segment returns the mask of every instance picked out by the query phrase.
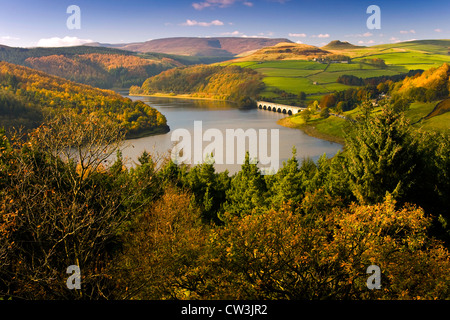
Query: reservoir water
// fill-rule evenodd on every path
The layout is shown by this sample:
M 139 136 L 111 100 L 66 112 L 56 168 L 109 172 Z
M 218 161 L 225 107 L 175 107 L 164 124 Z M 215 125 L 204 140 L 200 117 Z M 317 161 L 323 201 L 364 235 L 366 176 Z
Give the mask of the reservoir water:
M 219 129 L 225 138 L 227 129 L 244 129 L 255 129 L 258 133 L 260 129 L 268 129 L 268 150 L 270 155 L 271 129 L 278 129 L 279 139 L 279 168 L 283 162 L 292 157 L 292 149 L 295 145 L 297 152 L 297 159 L 301 160 L 308 157 L 315 161 L 325 153 L 329 157 L 335 155 L 342 145 L 309 136 L 298 129 L 287 128 L 276 124 L 277 120 L 287 116 L 286 115 L 269 111 L 254 109 L 244 110 L 236 108 L 233 104 L 224 101 L 220 101 L 185 99 L 135 96 L 123 95 L 133 100 L 140 100 L 152 106 L 166 116 L 167 121 L 171 131 L 165 134 L 127 140 L 122 150 L 123 157 L 129 167 L 138 162 L 138 158 L 144 150 L 148 152 L 157 158 L 168 157 L 173 146 L 178 143 L 171 141 L 172 133 L 177 129 L 186 129 L 194 138 L 194 121 L 201 121 L 203 133 L 209 129 Z M 240 170 L 241 164 L 227 164 L 224 160 L 224 164 L 215 164 L 216 171 L 220 172 L 227 169 L 231 174 Z M 202 142 L 204 148 L 212 142 Z M 249 143 L 247 138 L 246 149 Z

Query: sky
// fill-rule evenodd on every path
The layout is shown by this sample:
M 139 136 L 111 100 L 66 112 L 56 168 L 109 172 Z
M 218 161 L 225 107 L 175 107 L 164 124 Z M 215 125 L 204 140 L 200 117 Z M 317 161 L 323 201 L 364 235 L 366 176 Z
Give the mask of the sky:
M 446 0 L 409 1 L 379 0 L 348 0 L 344 1 L 326 0 L 163 0 L 156 1 L 147 0 L 0 0 L 0 44 L 16 47 L 59 46 L 80 45 L 88 42 L 115 43 L 141 42 L 153 39 L 172 37 L 223 37 L 227 36 L 252 37 L 286 38 L 294 42 L 322 46 L 333 40 L 347 41 L 357 45 L 372 45 L 420 39 L 450 39 L 450 1 Z M 373 11 L 366 12 L 370 5 L 379 7 L 379 16 Z M 79 15 L 74 11 L 67 9 L 72 5 L 79 7 Z

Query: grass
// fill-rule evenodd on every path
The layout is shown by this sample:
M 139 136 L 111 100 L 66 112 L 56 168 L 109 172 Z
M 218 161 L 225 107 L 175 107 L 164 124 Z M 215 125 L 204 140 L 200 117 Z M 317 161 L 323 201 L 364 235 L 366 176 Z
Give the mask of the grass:
M 268 68 L 258 68 L 256 70 L 265 76 L 269 76 L 288 77 L 306 77 L 317 73 L 322 71 L 313 70 L 293 69 Z
M 324 89 L 315 85 L 314 85 L 312 81 L 306 78 L 302 78 L 296 77 L 297 78 L 289 77 L 265 77 L 263 80 L 267 87 L 278 88 L 291 93 L 298 94 L 301 90 L 307 94 L 312 93 L 323 92 Z
M 318 115 L 314 115 L 311 120 L 305 122 L 300 113 L 292 116 L 281 119 L 276 123 L 284 126 L 292 128 L 300 129 L 309 135 L 317 138 L 341 144 L 343 145 L 345 140 L 344 137 L 344 133 L 343 129 L 346 122 L 344 119 L 332 117 L 325 119 L 320 118 Z
M 347 89 L 351 87 L 335 82 L 340 75 L 352 75 L 363 78 L 375 77 L 385 75 L 394 75 L 408 72 L 409 70 L 420 69 L 426 70 L 432 67 L 439 67 L 445 62 L 450 62 L 448 51 L 450 40 L 425 40 L 383 45 L 345 50 L 334 52 L 349 55 L 352 59 L 352 63 L 346 64 L 337 63 L 328 65 L 306 60 L 248 61 L 231 63 L 256 70 L 264 76 L 264 81 L 267 87 L 261 95 L 277 100 L 282 98 L 273 91 L 277 88 L 296 95 L 301 91 L 306 92 L 308 101 L 319 100 L 326 94 Z M 322 120 L 316 113 L 309 121 L 305 122 L 301 115 L 295 115 L 279 120 L 279 124 L 290 127 L 301 129 L 308 134 L 323 139 L 343 144 L 344 127 L 347 122 L 343 119 L 332 116 Z M 425 130 L 434 130 L 450 132 L 450 112 L 440 113 L 433 109 L 438 102 L 422 103 L 414 102 L 405 113 L 406 116 L 416 128 L 421 128 Z M 360 64 L 359 60 L 368 58 L 380 58 L 386 62 L 388 68 L 382 69 L 366 64 Z M 356 117 L 360 112 L 359 108 L 343 113 L 347 116 Z M 381 108 L 374 108 L 373 114 L 381 113 Z M 445 112 L 448 108 L 446 103 L 440 112 Z M 424 119 L 434 110 L 432 117 Z
M 450 58 L 448 55 L 444 55 L 430 54 L 411 51 L 407 51 L 403 52 L 396 52 L 372 54 L 359 58 L 355 59 L 356 62 L 363 58 L 379 58 L 384 60 L 388 65 L 392 65 L 401 66 L 407 70 L 420 69 L 428 69 L 432 67 L 437 67 L 441 65 L 445 62 L 450 62 Z
M 344 133 L 345 127 L 348 122 L 344 119 L 332 116 L 324 119 L 320 118 L 318 114 L 313 115 L 306 123 L 300 113 L 277 121 L 280 125 L 300 129 L 312 136 L 322 139 L 339 143 L 344 145 Z M 428 119 L 422 119 L 432 112 L 438 101 L 425 103 L 419 102 L 413 103 L 405 113 L 406 116 L 411 122 L 415 128 L 419 128 L 424 130 L 445 132 L 450 133 L 450 112 L 439 114 Z M 354 118 L 362 112 L 357 108 L 344 113 L 345 116 Z M 372 113 L 375 115 L 381 113 L 381 106 L 373 109 Z M 416 122 L 421 119 L 421 122 Z
M 280 89 L 296 95 L 303 90 L 307 95 L 307 101 L 319 100 L 326 94 L 347 89 L 351 87 L 335 82 L 340 75 L 352 75 L 363 78 L 376 77 L 386 75 L 394 75 L 404 73 L 414 69 L 421 69 L 426 70 L 432 67 L 437 67 L 450 60 L 448 49 L 450 45 L 450 40 L 425 40 L 373 46 L 369 47 L 339 50 L 332 52 L 348 55 L 353 59 L 349 64 L 335 63 L 329 65 L 307 60 L 244 61 L 230 61 L 219 63 L 223 65 L 236 65 L 253 69 L 262 74 L 267 87 L 260 95 L 276 100 L 282 98 L 275 93 L 275 89 Z M 366 64 L 360 64 L 359 60 L 368 58 L 379 58 L 385 60 L 388 68 L 382 69 Z
M 406 111 L 406 115 L 410 120 L 412 124 L 416 123 L 417 122 L 421 119 L 428 115 L 434 108 L 437 102 L 432 102 L 424 103 L 420 102 L 416 102 L 411 104 L 410 108 Z
M 343 139 L 344 137 L 344 124 L 347 122 L 344 119 L 331 116 L 325 119 L 318 118 L 314 119 L 311 121 L 309 121 L 309 124 L 313 126 L 320 132 L 326 135 L 331 136 L 337 137 Z
M 404 72 L 406 69 L 396 66 L 390 67 L 386 69 L 377 69 L 373 66 L 356 63 L 342 64 L 338 63 L 329 65 L 311 61 L 301 60 L 284 60 L 282 61 L 266 61 L 262 62 L 254 61 L 233 62 L 223 63 L 222 64 L 231 64 L 249 68 L 256 70 L 264 76 L 263 80 L 267 87 L 260 95 L 276 99 L 280 96 L 274 93 L 274 89 L 280 89 L 293 94 L 297 94 L 302 91 L 308 95 L 308 101 L 319 100 L 326 94 L 346 89 L 350 87 L 336 82 L 337 78 L 342 75 L 354 75 L 361 78 L 374 77 L 384 75 L 394 75 Z
M 303 60 L 284 60 L 282 61 L 275 61 L 259 62 L 255 65 L 251 65 L 251 69 L 267 68 L 286 69 L 290 69 L 313 70 L 323 70 L 326 68 L 326 64 L 321 64 L 316 62 Z
M 419 124 L 417 126 L 425 130 L 438 131 L 450 133 L 450 112 L 448 112 L 425 120 Z

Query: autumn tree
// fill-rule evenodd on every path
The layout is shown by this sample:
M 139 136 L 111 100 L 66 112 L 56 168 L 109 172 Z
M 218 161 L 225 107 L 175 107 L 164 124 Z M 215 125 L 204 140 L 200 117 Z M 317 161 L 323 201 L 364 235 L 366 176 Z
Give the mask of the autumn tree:
M 0 228 L 2 235 L 0 242 L 0 253 L 4 259 L 0 271 L 0 296 L 33 299 L 103 299 L 111 296 L 115 285 L 107 270 L 108 263 L 119 246 L 118 235 L 134 208 L 130 204 L 137 193 L 118 172 L 108 172 L 104 164 L 115 152 L 124 134 L 116 124 L 81 115 L 60 115 L 49 123 L 40 127 L 31 133 L 25 143 L 20 137 L 10 139 L 11 148 L 4 149 L 0 156 L 1 175 Z M 81 290 L 69 290 L 66 286 L 66 270 L 72 264 L 81 268 Z
M 397 210 L 394 201 L 389 196 L 383 203 L 372 206 L 360 206 L 355 204 L 346 209 L 331 198 L 319 193 L 315 196 L 308 194 L 301 206 L 313 208 L 306 214 L 293 213 L 290 207 L 284 207 L 279 210 L 269 210 L 261 214 L 233 217 L 227 226 L 213 232 L 211 247 L 215 259 L 211 260 L 215 267 L 214 286 L 224 299 L 429 299 L 446 299 L 450 294 L 448 284 L 450 277 L 446 270 L 449 266 L 449 253 L 442 244 L 426 234 L 431 222 L 424 215 L 423 210 L 409 206 Z M 366 270 L 371 264 L 381 267 L 381 290 L 369 290 L 366 284 L 368 277 Z M 324 202 L 325 207 L 316 206 L 318 202 Z
M 124 234 L 124 247 L 120 256 L 115 262 L 113 268 L 119 283 L 117 298 L 124 299 L 189 299 L 202 298 L 203 284 L 202 275 L 208 267 L 208 260 L 204 259 L 207 235 L 205 228 L 201 222 L 200 212 L 196 207 L 191 205 L 191 195 L 176 188 L 168 187 L 160 199 L 149 206 L 133 219 L 129 232 Z

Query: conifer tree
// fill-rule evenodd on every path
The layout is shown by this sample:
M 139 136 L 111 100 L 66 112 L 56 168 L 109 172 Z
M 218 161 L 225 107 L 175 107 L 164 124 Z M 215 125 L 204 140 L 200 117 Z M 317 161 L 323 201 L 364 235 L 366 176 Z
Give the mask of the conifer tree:
M 294 205 L 300 203 L 303 197 L 304 187 L 302 183 L 303 177 L 299 167 L 299 163 L 296 157 L 297 152 L 294 146 L 292 157 L 287 162 L 283 162 L 283 166 L 274 176 L 274 180 L 269 190 L 269 194 L 271 198 L 272 207 L 279 208 L 285 203 L 291 202 Z
M 402 113 L 396 113 L 391 106 L 384 106 L 380 115 L 374 116 L 369 114 L 361 119 L 354 127 L 355 131 L 346 134 L 346 144 L 348 163 L 347 169 L 350 177 L 351 190 L 361 203 L 377 203 L 382 201 L 387 192 L 399 200 L 414 183 L 414 176 L 417 159 L 417 149 L 412 137 L 407 121 Z
M 230 187 L 226 193 L 226 201 L 224 204 L 224 211 L 233 216 L 244 216 L 253 212 L 259 207 L 263 207 L 265 203 L 266 184 L 256 163 L 251 163 L 248 151 L 245 157 L 245 161 L 240 170 L 232 179 L 230 183 Z

